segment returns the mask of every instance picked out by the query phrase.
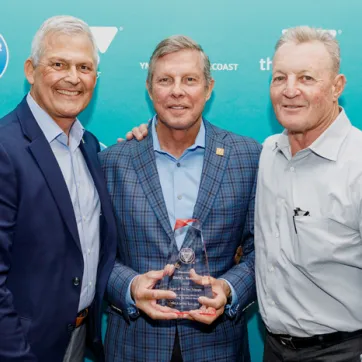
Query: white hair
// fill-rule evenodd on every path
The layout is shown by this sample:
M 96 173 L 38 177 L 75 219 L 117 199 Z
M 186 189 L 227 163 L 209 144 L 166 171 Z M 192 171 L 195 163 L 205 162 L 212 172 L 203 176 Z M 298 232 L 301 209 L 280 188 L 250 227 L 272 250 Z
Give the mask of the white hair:
M 59 16 L 55 16 L 48 19 L 43 23 L 36 33 L 34 37 L 32 42 L 30 59 L 32 60 L 34 66 L 37 66 L 41 57 L 44 53 L 44 49 L 45 41 L 47 35 L 55 33 L 60 33 L 68 35 L 78 35 L 82 34 L 86 35 L 89 39 L 92 45 L 93 49 L 93 57 L 97 67 L 99 63 L 99 58 L 98 51 L 95 39 L 91 31 L 89 26 L 82 20 L 78 18 L 71 16 L 61 15 Z
M 307 26 L 297 26 L 299 27 L 290 28 L 285 31 L 278 41 L 275 47 L 275 52 L 284 44 L 290 42 L 297 44 L 305 43 L 309 42 L 318 41 L 324 45 L 330 56 L 332 61 L 332 70 L 338 75 L 340 68 L 340 50 L 339 43 L 331 33 L 330 31 L 323 29 L 319 28 L 315 28 Z

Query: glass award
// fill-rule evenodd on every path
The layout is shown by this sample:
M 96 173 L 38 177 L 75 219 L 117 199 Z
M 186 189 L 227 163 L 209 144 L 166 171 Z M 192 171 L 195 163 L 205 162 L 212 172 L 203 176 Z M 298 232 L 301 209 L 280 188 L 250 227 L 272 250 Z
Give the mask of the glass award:
M 199 310 L 200 314 L 215 315 L 215 310 L 211 308 L 206 309 L 201 307 L 198 298 L 202 296 L 213 298 L 212 287 L 211 289 L 208 261 L 206 250 L 205 242 L 203 238 L 201 226 L 199 221 L 195 219 L 177 219 L 174 231 L 175 236 L 174 240 L 183 240 L 182 244 L 179 249 L 175 243 L 171 247 L 168 263 L 174 266 L 174 271 L 172 275 L 164 277 L 159 288 L 172 290 L 176 295 L 176 299 L 161 300 L 160 304 L 177 310 L 181 314 L 185 314 L 192 310 Z

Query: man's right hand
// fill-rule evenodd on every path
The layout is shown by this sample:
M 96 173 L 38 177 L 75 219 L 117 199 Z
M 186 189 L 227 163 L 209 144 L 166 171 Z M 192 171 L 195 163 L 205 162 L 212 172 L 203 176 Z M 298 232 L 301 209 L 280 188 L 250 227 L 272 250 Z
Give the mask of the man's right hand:
M 175 299 L 176 295 L 173 291 L 154 289 L 155 284 L 164 277 L 166 272 L 163 269 L 158 271 L 152 271 L 136 276 L 132 282 L 131 287 L 131 295 L 135 302 L 136 306 L 153 319 L 161 319 L 166 320 L 173 319 L 177 319 L 178 315 L 176 314 L 177 310 L 161 305 L 156 302 L 160 299 Z
M 148 124 L 141 124 L 140 126 L 136 127 L 133 128 L 132 131 L 127 132 L 126 135 L 126 140 L 130 140 L 134 138 L 135 138 L 139 141 L 142 141 L 148 134 Z M 121 142 L 125 139 L 121 138 L 119 138 L 118 137 L 117 142 Z

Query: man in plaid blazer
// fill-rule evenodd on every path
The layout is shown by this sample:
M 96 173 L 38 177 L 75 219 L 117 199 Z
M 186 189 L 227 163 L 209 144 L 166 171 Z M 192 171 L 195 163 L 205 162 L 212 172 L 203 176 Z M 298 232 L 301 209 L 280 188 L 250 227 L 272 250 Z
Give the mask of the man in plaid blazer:
M 105 174 L 117 221 L 118 233 L 118 258 L 108 283 L 108 298 L 111 304 L 106 339 L 106 361 L 129 361 L 165 362 L 172 361 L 196 362 L 225 361 L 250 361 L 244 310 L 255 298 L 253 227 L 255 186 L 260 146 L 254 140 L 233 134 L 214 126 L 202 118 L 202 111 L 211 94 L 214 82 L 210 74 L 210 63 L 202 48 L 192 40 L 183 36 L 173 36 L 161 42 L 156 48 L 150 60 L 147 87 L 157 114 L 152 120 L 149 137 L 141 142 L 134 140 L 115 145 L 100 154 L 101 163 Z M 216 309 L 215 315 L 202 315 L 195 311 L 185 318 L 178 317 L 174 310 L 157 304 L 158 299 L 175 297 L 174 292 L 154 289 L 155 284 L 163 277 L 170 247 L 176 243 L 173 230 L 177 218 L 195 218 L 201 222 L 207 251 L 214 299 L 200 298 L 200 304 Z M 236 261 L 235 256 L 241 247 L 243 254 L 240 260 Z

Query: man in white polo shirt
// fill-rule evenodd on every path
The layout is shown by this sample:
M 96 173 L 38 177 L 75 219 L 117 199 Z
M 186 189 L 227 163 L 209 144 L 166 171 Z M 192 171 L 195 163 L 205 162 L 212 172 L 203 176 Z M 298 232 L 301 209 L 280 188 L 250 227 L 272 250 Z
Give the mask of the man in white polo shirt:
M 345 76 L 339 73 L 340 60 L 338 43 L 327 31 L 306 27 L 298 27 L 287 31 L 276 44 L 270 93 L 276 117 L 285 130 L 282 134 L 271 136 L 265 141 L 259 165 L 255 224 L 256 276 L 260 312 L 267 329 L 264 362 L 293 361 L 317 362 L 359 361 L 362 350 L 362 247 L 361 228 L 362 132 L 353 127 L 338 102 L 346 82 Z

